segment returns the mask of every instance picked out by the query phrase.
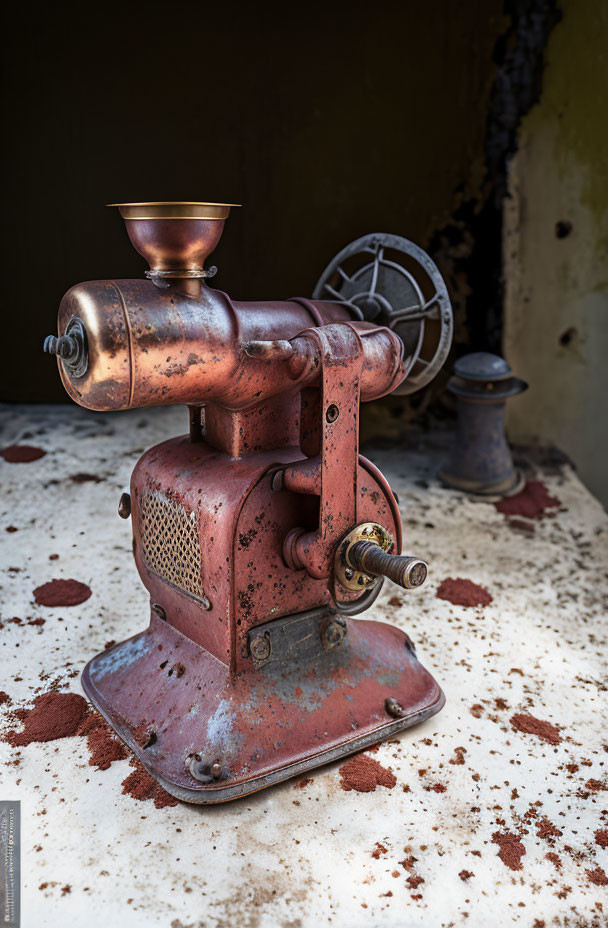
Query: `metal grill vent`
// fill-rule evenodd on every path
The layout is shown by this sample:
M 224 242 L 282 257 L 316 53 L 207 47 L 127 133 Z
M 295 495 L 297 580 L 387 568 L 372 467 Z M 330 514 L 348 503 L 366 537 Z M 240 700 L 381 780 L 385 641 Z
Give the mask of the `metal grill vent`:
M 143 558 L 148 568 L 164 580 L 200 600 L 204 595 L 202 585 L 200 544 L 195 513 L 186 511 L 184 507 L 168 499 L 160 493 L 156 491 L 142 494 L 140 498 L 140 527 Z

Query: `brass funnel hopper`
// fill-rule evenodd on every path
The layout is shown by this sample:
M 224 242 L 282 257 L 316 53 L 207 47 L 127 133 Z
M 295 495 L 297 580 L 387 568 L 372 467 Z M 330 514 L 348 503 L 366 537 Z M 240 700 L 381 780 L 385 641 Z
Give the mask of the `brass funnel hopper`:
M 204 264 L 219 242 L 231 208 L 240 204 L 170 201 L 127 203 L 108 204 L 118 208 L 124 221 L 129 238 L 134 247 L 148 262 L 150 269 L 145 275 L 156 282 L 165 279 L 191 280 L 192 284 L 185 289 L 198 292 L 201 279 L 213 276 L 215 268 L 205 268 Z

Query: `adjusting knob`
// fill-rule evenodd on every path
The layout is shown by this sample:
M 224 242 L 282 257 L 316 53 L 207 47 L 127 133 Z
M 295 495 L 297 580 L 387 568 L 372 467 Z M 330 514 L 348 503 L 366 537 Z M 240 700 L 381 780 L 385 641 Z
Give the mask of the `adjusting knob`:
M 49 335 L 45 338 L 43 346 L 44 352 L 58 357 L 72 376 L 77 378 L 84 376 L 88 368 L 88 344 L 86 328 L 82 320 L 77 317 L 73 317 L 68 324 L 64 335 L 58 336 Z

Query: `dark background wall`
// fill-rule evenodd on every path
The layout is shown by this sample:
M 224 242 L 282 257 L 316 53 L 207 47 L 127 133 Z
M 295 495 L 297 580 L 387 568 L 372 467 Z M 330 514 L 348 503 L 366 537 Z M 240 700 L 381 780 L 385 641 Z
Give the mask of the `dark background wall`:
M 237 298 L 263 299 L 311 294 L 315 281 L 334 253 L 357 236 L 374 231 L 394 232 L 441 251 L 441 231 L 483 184 L 485 120 L 495 68 L 491 55 L 506 23 L 499 0 L 441 0 L 424 4 L 408 2 L 283 6 L 281 11 L 259 4 L 160 4 L 78 7 L 68 12 L 55 5 L 13 7 L 3 38 L 4 210 L 4 345 L 0 399 L 7 401 L 52 402 L 66 400 L 53 361 L 41 352 L 42 337 L 55 331 L 56 308 L 64 291 L 79 280 L 143 275 L 144 263 L 130 246 L 118 215 L 103 204 L 119 200 L 182 199 L 242 202 L 243 210 L 234 210 L 213 260 L 220 270 L 213 283 Z

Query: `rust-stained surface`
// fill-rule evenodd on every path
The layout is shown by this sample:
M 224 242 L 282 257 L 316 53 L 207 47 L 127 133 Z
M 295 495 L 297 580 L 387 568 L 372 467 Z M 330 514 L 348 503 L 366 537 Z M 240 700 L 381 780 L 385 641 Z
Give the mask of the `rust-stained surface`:
M 441 683 L 448 700 L 443 712 L 366 752 L 397 780 L 384 773 L 373 792 L 344 791 L 339 761 L 231 803 L 156 807 L 152 798 L 140 802 L 121 785 L 136 773 L 127 760 L 115 760 L 105 771 L 93 768 L 84 735 L 15 748 L 0 741 L 2 793 L 22 801 L 24 904 L 28 919 L 43 927 L 95 928 L 112 923 L 129 928 L 252 928 L 349 926 L 486 928 L 500 922 L 529 928 L 544 920 L 547 928 L 604 928 L 607 901 L 600 871 L 608 873 L 606 798 L 606 579 L 608 517 L 566 464 L 525 467 L 525 478 L 541 482 L 557 504 L 536 518 L 506 516 L 493 505 L 441 487 L 435 477 L 450 441 L 437 431 L 394 450 L 364 449 L 380 466 L 398 495 L 404 522 L 404 549 L 426 555 L 430 578 L 420 590 L 408 595 L 387 585 L 366 618 L 388 623 L 414 639 L 421 660 Z M 41 459 L 19 464 L 0 461 L 3 494 L 0 508 L 2 731 L 20 728 L 10 715 L 47 691 L 80 693 L 80 672 L 90 655 L 141 632 L 150 616 L 147 591 L 132 573 L 130 524 L 116 516 L 117 501 L 144 449 L 188 429 L 187 410 L 177 408 L 98 416 L 75 408 L 28 408 L 1 412 L 6 444 L 36 444 L 48 453 Z M 64 578 L 86 583 L 93 593 L 85 603 L 67 608 L 37 607 L 32 592 L 47 581 Z M 435 596 L 440 584 L 448 577 L 468 579 L 491 592 L 492 602 L 484 606 L 458 606 Z M 498 855 L 507 834 L 526 849 L 515 871 Z M 543 740 L 541 722 L 555 727 L 560 741 Z M 81 473 L 96 475 L 97 481 L 73 481 Z M 539 721 L 517 728 L 521 715 Z M 564 578 L 564 564 L 580 564 Z

